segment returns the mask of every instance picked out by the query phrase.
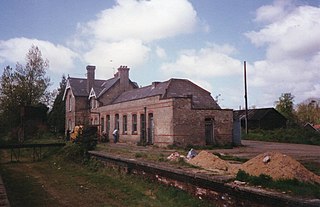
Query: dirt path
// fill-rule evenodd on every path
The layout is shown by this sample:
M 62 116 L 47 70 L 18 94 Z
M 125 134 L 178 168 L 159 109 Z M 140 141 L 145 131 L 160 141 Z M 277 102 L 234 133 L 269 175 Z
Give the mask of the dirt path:
M 290 156 L 297 160 L 301 162 L 317 162 L 320 166 L 320 146 L 310 145 L 298 144 L 278 143 L 274 142 L 252 141 L 246 140 L 242 140 L 243 147 L 236 147 L 232 149 L 221 149 L 213 150 L 213 152 L 222 153 L 229 155 L 238 157 L 251 159 L 259 154 L 269 151 L 277 151 Z

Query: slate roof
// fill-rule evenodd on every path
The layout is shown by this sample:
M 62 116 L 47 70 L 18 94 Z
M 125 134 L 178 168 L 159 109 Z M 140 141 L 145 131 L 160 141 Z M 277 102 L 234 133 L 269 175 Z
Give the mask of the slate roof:
M 260 120 L 264 118 L 269 112 L 274 111 L 277 113 L 282 116 L 278 111 L 273 108 L 261 108 L 259 109 L 248 109 L 248 120 Z M 245 117 L 245 110 L 235 110 L 234 113 L 234 117 L 235 119 L 239 119 L 243 117 Z
M 148 86 L 127 91 L 121 94 L 118 98 L 113 101 L 113 104 L 118 103 L 130 101 L 155 96 L 160 96 L 160 99 L 173 98 L 188 97 L 192 97 L 192 102 L 193 108 L 204 109 L 221 109 L 219 105 L 214 101 L 209 92 L 201 88 L 195 84 L 188 80 L 184 79 L 171 79 L 164 82 L 155 82 L 157 83 Z M 198 95 L 194 92 L 195 90 L 201 92 L 202 95 Z
M 69 77 L 68 80 L 72 89 L 74 96 L 89 96 L 89 92 L 87 90 L 87 79 L 81 78 L 73 78 Z M 94 83 L 93 88 L 95 92 L 97 97 L 99 97 L 112 86 L 120 79 L 117 77 L 115 77 L 107 80 L 94 80 Z

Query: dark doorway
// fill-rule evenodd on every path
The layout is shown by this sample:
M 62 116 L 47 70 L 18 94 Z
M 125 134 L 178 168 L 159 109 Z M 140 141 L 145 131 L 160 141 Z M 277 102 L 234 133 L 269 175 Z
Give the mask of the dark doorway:
M 214 120 L 211 118 L 206 118 L 205 121 L 205 133 L 206 145 L 215 145 L 216 143 L 214 137 Z
M 145 116 L 146 115 L 142 114 L 140 116 L 140 141 L 141 143 L 145 143 L 146 139 L 146 123 Z
M 148 116 L 148 144 L 153 144 L 154 138 L 154 124 L 153 113 L 149 113 Z

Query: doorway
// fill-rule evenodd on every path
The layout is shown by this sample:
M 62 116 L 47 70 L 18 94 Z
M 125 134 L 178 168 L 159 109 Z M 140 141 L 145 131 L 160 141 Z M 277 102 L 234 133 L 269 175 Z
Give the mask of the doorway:
M 216 143 L 215 139 L 214 138 L 214 119 L 210 118 L 206 118 L 205 121 L 205 133 L 206 145 L 215 145 Z
M 148 144 L 153 144 L 154 140 L 154 122 L 153 113 L 149 113 L 148 116 Z

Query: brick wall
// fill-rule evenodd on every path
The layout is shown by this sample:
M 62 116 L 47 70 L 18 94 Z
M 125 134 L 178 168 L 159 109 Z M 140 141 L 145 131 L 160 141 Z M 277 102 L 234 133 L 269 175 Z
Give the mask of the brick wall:
M 214 138 L 217 144 L 221 145 L 230 144 L 232 143 L 233 116 L 233 110 L 227 110 L 191 109 L 191 98 L 176 98 L 174 102 L 174 113 L 173 120 L 174 132 L 174 136 L 175 144 L 184 146 L 189 145 L 206 145 L 205 132 L 205 119 L 208 118 L 213 119 L 214 131 Z
M 91 111 L 100 112 L 100 119 L 103 117 L 106 122 L 106 116 L 110 114 L 110 126 L 109 137 L 112 137 L 112 132 L 115 127 L 115 115 L 119 113 L 119 122 L 120 128 L 119 133 L 121 142 L 131 142 L 136 143 L 140 140 L 141 134 L 141 115 L 145 113 L 143 108 L 146 107 L 147 121 L 147 128 L 150 128 L 149 118 L 149 114 L 153 114 L 154 122 L 154 144 L 159 145 L 167 145 L 172 143 L 173 139 L 172 134 L 173 134 L 172 121 L 172 99 L 163 100 L 159 100 L 158 96 L 143 99 L 110 105 L 97 108 Z M 132 131 L 132 120 L 133 114 L 137 114 L 137 131 L 135 132 Z M 127 117 L 127 132 L 123 132 L 123 117 L 125 114 Z M 92 114 L 91 117 L 97 116 Z
M 232 128 L 233 114 L 232 110 L 207 110 L 191 109 L 191 98 L 180 98 L 159 100 L 158 96 L 105 106 L 92 110 L 94 113 L 100 112 L 100 121 L 102 117 L 106 123 L 107 117 L 105 116 L 110 115 L 110 126 L 109 137 L 112 137 L 112 133 L 115 127 L 115 115 L 119 114 L 119 138 L 120 142 L 130 142 L 135 143 L 139 142 L 141 135 L 141 114 L 144 114 L 144 107 L 146 107 L 147 121 L 147 128 L 150 128 L 149 115 L 151 113 L 153 114 L 154 124 L 154 137 L 153 142 L 155 145 L 164 146 L 175 144 L 184 146 L 189 145 L 205 145 L 205 118 L 212 118 L 214 121 L 214 137 L 217 143 L 218 144 L 232 144 Z M 133 114 L 137 114 L 137 132 L 132 132 L 132 120 Z M 123 132 L 123 115 L 127 116 L 127 131 Z M 98 118 L 98 114 L 91 114 L 92 119 Z

